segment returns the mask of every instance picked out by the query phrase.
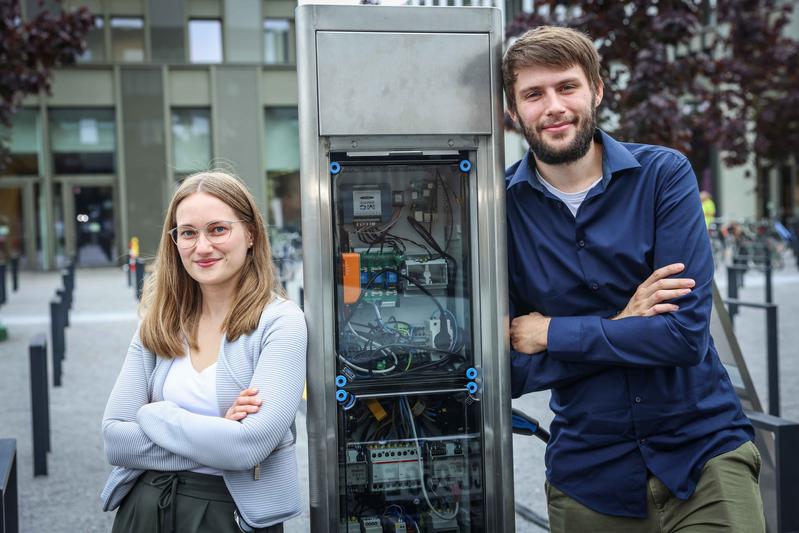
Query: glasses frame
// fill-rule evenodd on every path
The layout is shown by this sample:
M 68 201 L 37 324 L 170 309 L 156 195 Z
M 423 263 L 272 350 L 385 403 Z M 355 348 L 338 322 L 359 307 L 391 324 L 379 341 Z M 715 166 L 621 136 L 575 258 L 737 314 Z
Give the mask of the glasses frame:
M 228 241 L 232 232 L 232 228 L 226 239 L 221 241 L 213 241 L 209 236 L 208 229 L 210 225 L 221 223 L 227 223 L 232 225 L 236 223 L 248 223 L 247 220 L 240 219 L 238 220 L 217 220 L 211 221 L 202 228 L 197 228 L 190 225 L 176 226 L 167 232 L 176 246 L 180 249 L 187 250 L 195 247 L 199 241 L 200 233 L 204 234 L 207 241 L 212 244 L 221 244 Z M 178 243 L 177 234 L 177 230 L 181 227 L 188 227 L 198 232 L 198 233 L 190 246 L 182 246 Z

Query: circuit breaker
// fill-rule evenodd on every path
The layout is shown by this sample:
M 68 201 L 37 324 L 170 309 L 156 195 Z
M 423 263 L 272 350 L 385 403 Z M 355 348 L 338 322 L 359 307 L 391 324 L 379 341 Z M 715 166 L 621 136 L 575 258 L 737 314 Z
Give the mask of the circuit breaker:
M 514 530 L 508 345 L 505 338 L 506 302 L 501 94 L 500 90 L 501 16 L 492 8 L 370 7 L 305 5 L 297 8 L 297 37 L 300 114 L 305 310 L 309 328 L 308 409 L 312 531 L 471 533 Z

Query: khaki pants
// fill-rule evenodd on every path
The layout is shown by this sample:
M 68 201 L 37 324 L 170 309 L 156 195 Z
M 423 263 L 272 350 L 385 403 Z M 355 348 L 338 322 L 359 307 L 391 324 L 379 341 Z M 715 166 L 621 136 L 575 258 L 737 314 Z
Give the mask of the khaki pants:
M 765 531 L 764 517 L 758 484 L 761 462 L 760 454 L 752 442 L 747 442 L 736 449 L 713 458 L 706 463 L 694 493 L 686 502 L 675 497 L 655 476 L 649 476 L 648 484 L 647 518 L 618 517 L 595 512 L 576 501 L 546 482 L 546 490 L 550 525 L 552 533 L 585 533 L 590 532 L 613 533 L 761 533 Z

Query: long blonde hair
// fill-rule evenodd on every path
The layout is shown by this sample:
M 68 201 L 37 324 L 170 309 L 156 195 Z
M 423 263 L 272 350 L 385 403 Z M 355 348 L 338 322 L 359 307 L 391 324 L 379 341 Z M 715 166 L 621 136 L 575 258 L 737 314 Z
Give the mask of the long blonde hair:
M 197 350 L 197 332 L 202 306 L 202 295 L 198 283 L 189 276 L 182 264 L 178 250 L 168 233 L 176 224 L 176 208 L 183 200 L 194 193 L 202 192 L 213 196 L 232 208 L 238 218 L 245 223 L 251 234 L 253 245 L 248 249 L 246 258 L 241 270 L 232 305 L 221 327 L 230 341 L 256 329 L 263 308 L 272 300 L 275 294 L 282 294 L 271 258 L 271 250 L 263 219 L 252 195 L 238 178 L 222 171 L 209 171 L 194 174 L 186 178 L 176 190 L 168 207 L 153 272 L 145 281 L 140 311 L 143 317 L 140 329 L 140 336 L 143 346 L 153 353 L 166 357 L 176 357 L 185 354 L 184 339 L 187 339 L 191 348 Z

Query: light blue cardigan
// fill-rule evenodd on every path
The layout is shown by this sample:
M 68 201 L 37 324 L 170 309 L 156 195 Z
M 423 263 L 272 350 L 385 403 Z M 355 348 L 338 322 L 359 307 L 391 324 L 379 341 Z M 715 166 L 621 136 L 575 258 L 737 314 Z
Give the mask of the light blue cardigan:
M 101 495 L 104 510 L 116 510 L 144 470 L 178 471 L 207 466 L 223 470 L 223 478 L 243 519 L 252 527 L 261 528 L 285 521 L 301 512 L 298 470 L 294 445 L 295 435 L 294 421 L 304 388 L 307 338 L 307 329 L 302 311 L 293 302 L 277 297 L 263 309 L 257 329 L 233 342 L 223 337 L 216 369 L 216 387 L 220 417 L 193 414 L 163 399 L 163 385 L 173 359 L 157 357 L 142 346 L 138 333 L 134 335 L 122 368 L 106 406 L 102 426 L 106 455 L 113 469 Z M 224 414 L 244 388 L 258 387 L 262 405 L 257 413 L 248 415 L 240 422 L 225 419 Z

